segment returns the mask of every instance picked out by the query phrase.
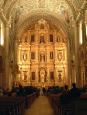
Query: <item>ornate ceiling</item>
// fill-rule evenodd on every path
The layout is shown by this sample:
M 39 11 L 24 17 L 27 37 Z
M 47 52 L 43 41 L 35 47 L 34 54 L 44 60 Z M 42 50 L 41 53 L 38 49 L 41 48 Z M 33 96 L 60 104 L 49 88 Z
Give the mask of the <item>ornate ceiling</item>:
M 32 3 L 33 4 L 37 4 L 37 6 L 39 2 L 40 3 L 43 5 L 40 5 L 40 7 L 47 4 L 47 3 L 51 3 L 54 4 L 61 1 L 64 1 L 62 0 L 0 0 L 0 5 L 1 7 L 5 7 L 9 2 L 10 5 L 13 1 L 14 4 L 14 2 L 23 4 L 23 6 L 27 7 L 28 5 Z M 82 4 L 85 0 L 64 0 L 65 1 L 70 3 L 68 4 L 71 4 L 75 9 L 76 10 L 80 9 L 80 8 Z M 42 1 L 43 3 L 44 4 L 41 3 Z M 57 5 L 58 4 L 56 4 L 56 5 Z M 31 6 L 32 8 L 32 5 Z
M 24 24 L 24 23 L 28 24 L 30 20 L 31 23 L 35 21 L 36 19 L 36 21 L 41 18 L 44 18 L 50 21 L 55 23 L 56 26 L 56 21 L 54 21 L 54 18 L 59 20 L 59 22 L 60 22 L 64 25 L 70 22 L 72 23 L 74 19 L 75 19 L 83 4 L 86 0 L 0 0 L 0 6 L 3 10 L 4 14 L 8 17 L 6 18 L 13 17 L 14 17 L 16 25 L 18 26 L 16 27 L 21 27 L 19 26 Z M 53 19 L 50 19 L 51 18 Z

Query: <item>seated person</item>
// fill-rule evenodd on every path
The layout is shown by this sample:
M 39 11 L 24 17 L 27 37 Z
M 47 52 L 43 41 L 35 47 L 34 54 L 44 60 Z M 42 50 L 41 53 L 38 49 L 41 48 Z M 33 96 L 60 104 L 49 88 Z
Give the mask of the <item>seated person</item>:
M 77 88 L 75 83 L 72 83 L 72 87 L 70 91 L 69 92 L 70 99 L 76 99 L 80 97 L 80 90 Z

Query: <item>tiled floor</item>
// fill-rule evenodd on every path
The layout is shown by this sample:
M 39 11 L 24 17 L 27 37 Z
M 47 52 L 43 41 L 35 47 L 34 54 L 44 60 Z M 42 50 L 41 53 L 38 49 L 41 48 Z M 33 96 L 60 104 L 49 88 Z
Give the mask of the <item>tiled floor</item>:
M 31 106 L 27 111 L 26 109 L 25 115 L 54 115 L 53 110 L 50 104 L 49 103 L 48 98 L 44 96 L 39 96 Z

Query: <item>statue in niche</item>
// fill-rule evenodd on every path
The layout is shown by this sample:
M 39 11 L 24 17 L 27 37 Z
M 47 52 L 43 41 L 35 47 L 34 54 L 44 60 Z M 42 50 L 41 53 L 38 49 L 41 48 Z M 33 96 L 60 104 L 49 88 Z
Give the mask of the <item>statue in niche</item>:
M 43 55 L 43 59 L 45 62 L 45 55 Z
M 40 54 L 40 59 L 41 63 L 43 61 L 45 61 L 45 55 L 44 54 Z
M 40 56 L 40 61 L 42 61 L 42 57 L 43 58 L 41 53 Z
M 58 36 L 56 41 L 59 42 L 61 42 L 61 40 L 60 36 Z
M 26 61 L 27 59 L 27 54 L 25 52 L 23 55 L 23 60 Z
M 62 80 L 62 75 L 60 71 L 58 74 L 58 81 L 61 82 Z
M 45 43 L 44 36 L 40 36 L 40 43 Z
M 24 75 L 24 79 L 26 82 L 27 78 L 27 74 L 25 70 Z
M 40 80 L 43 84 L 45 81 L 45 73 L 46 75 L 45 70 L 43 67 L 40 71 Z
M 63 58 L 63 52 L 60 50 L 59 49 L 57 56 L 58 56 L 58 60 L 61 61 Z

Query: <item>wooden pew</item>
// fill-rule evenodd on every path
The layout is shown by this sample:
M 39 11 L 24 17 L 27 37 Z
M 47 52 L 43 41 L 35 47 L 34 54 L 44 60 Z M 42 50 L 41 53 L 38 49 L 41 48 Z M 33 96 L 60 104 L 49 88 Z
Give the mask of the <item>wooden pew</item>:
M 75 106 L 75 115 L 87 115 L 87 94 L 86 93 L 80 96 L 80 100 L 76 101 Z
M 0 96 L 0 115 L 24 115 L 24 98 L 23 97 L 19 97 L 13 96 L 15 97 L 9 96 L 10 97 L 6 96 L 2 96 L 1 98 Z
M 61 104 L 60 101 L 60 95 L 56 94 L 49 94 L 49 96 L 48 97 L 51 103 L 51 104 L 54 109 L 56 115 L 87 115 L 87 94 L 82 95 L 81 97 L 74 101 L 71 100 L 69 103 Z
M 37 96 L 37 92 L 35 92 L 29 95 L 25 96 L 25 108 L 29 108 L 33 102 L 36 98 Z
M 61 115 L 62 111 L 61 105 L 60 102 L 60 96 L 63 94 L 61 93 L 57 94 L 48 94 L 48 96 L 50 103 L 52 106 L 56 115 Z
M 25 108 L 29 108 L 33 102 L 36 98 L 37 96 L 37 92 L 35 92 L 29 95 L 23 96 L 15 96 L 17 95 L 13 96 L 1 96 L 0 99 L 0 115 L 24 115 Z

